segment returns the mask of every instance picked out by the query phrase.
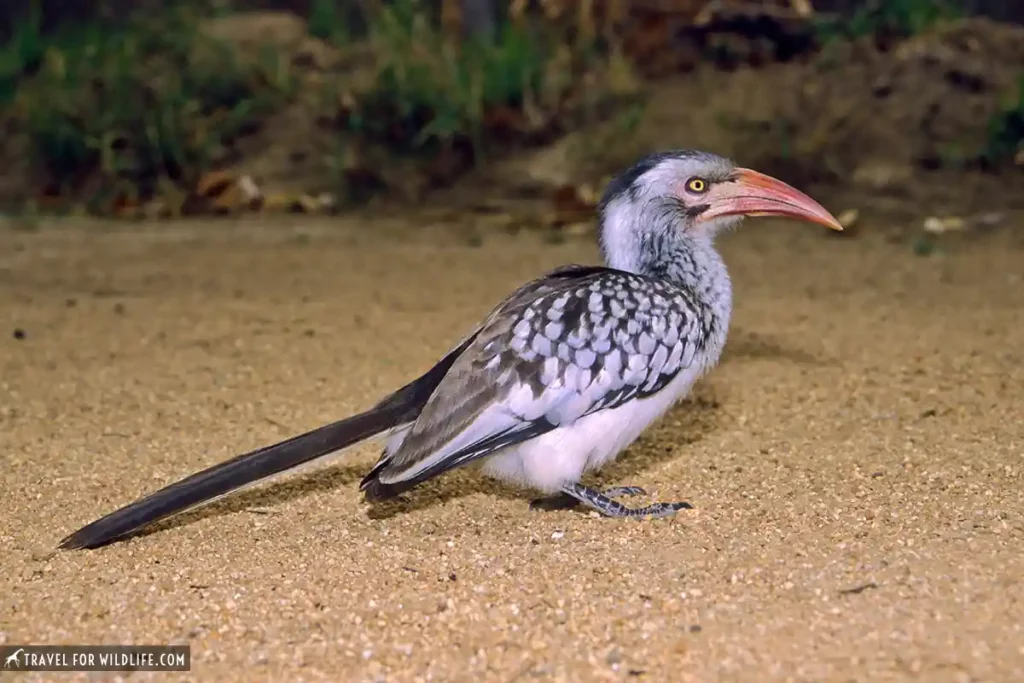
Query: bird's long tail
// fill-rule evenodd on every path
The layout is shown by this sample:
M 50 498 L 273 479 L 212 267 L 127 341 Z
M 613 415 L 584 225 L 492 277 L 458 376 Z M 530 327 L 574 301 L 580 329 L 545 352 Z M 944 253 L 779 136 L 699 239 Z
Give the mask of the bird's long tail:
M 324 426 L 276 444 L 243 454 L 199 472 L 115 511 L 89 524 L 63 539 L 59 547 L 66 549 L 94 548 L 128 535 L 150 524 L 265 478 L 272 476 L 414 421 L 452 365 L 479 333 L 478 328 L 428 371 L 416 379 L 385 398 L 370 410 Z
M 403 410 L 406 406 L 383 404 L 365 412 L 321 427 L 279 443 L 240 455 L 192 475 L 115 511 L 87 525 L 63 539 L 59 547 L 66 549 L 94 548 L 125 536 L 150 524 L 260 480 L 293 468 L 386 431 L 400 424 L 406 416 Z

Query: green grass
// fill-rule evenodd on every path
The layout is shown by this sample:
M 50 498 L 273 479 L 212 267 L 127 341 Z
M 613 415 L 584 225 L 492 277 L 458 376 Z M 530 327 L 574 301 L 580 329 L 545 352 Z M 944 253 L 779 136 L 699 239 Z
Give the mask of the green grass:
M 575 53 L 551 31 L 542 26 L 505 20 L 493 40 L 471 39 L 458 44 L 433 24 L 418 0 L 398 0 L 381 8 L 369 23 L 369 39 L 378 62 L 374 86 L 359 96 L 359 107 L 348 116 L 347 125 L 353 131 L 373 137 L 387 139 L 408 151 L 432 148 L 458 138 L 472 140 L 477 147 L 485 133 L 490 115 L 502 108 L 520 118 L 551 115 L 574 86 L 573 77 L 592 54 Z
M 77 26 L 53 36 L 42 36 L 34 19 L 19 27 L 17 40 L 2 53 L 4 96 L 14 106 L 15 118 L 28 140 L 35 170 L 44 176 L 48 193 L 71 197 L 85 187 L 89 203 L 105 204 L 116 196 L 141 201 L 153 195 L 162 183 L 169 182 L 190 189 L 197 177 L 229 156 L 231 141 L 289 95 L 290 80 L 269 55 L 257 64 L 242 65 L 226 47 L 200 36 L 193 18 L 183 12 L 170 11 L 157 18 L 129 20 L 117 27 L 103 25 Z
M 989 121 L 987 145 L 982 153 L 983 160 L 990 164 L 997 165 L 1015 157 L 1019 153 L 1024 151 L 1024 73 L 1018 77 L 1016 92 L 1007 99 L 1000 112 Z
M 870 0 L 861 7 L 849 18 L 830 21 L 818 25 L 818 34 L 824 42 L 838 38 L 850 39 L 871 36 L 878 38 L 899 38 L 917 35 L 927 30 L 935 24 L 962 16 L 962 10 L 954 3 L 947 0 Z
M 306 82 L 286 55 L 264 50 L 259 59 L 239 59 L 236 49 L 203 36 L 194 12 L 173 5 L 156 16 L 127 18 L 114 25 L 77 25 L 52 36 L 41 33 L 38 12 L 27 18 L 0 52 L 0 92 L 20 134 L 29 142 L 31 162 L 47 194 L 104 211 L 114 202 L 142 203 L 171 185 L 188 194 L 204 172 L 235 162 L 235 140 L 256 130 L 269 115 L 292 100 Z M 363 14 L 354 18 L 351 2 L 312 0 L 308 22 L 310 33 L 345 51 L 370 54 L 372 66 L 359 73 L 344 71 L 307 82 L 327 82 L 326 120 L 341 110 L 335 138 L 325 133 L 325 149 L 347 149 L 353 140 L 387 146 L 392 153 L 426 160 L 457 143 L 477 162 L 491 140 L 532 141 L 567 123 L 566 112 L 582 116 L 604 104 L 601 79 L 584 79 L 613 63 L 589 40 L 567 40 L 573 28 L 521 18 L 504 20 L 494 38 L 463 40 L 444 31 L 424 1 L 365 2 Z
M 344 45 L 350 43 L 354 33 L 353 27 L 349 24 L 350 14 L 348 8 L 351 4 L 350 0 L 312 0 L 307 21 L 310 35 L 337 45 Z
M 38 3 L 33 3 L 29 14 L 23 21 L 16 25 L 9 41 L 0 48 L 0 106 L 9 107 L 13 102 L 18 89 L 18 85 L 25 76 L 35 71 L 41 63 L 47 47 L 47 40 L 41 32 L 41 12 Z

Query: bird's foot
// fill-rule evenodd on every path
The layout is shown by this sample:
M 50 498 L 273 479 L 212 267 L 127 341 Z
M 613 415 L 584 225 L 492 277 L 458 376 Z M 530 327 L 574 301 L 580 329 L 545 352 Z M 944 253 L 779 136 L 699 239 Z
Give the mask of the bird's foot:
M 674 515 L 679 509 L 691 509 L 692 505 L 687 502 L 675 502 L 671 503 L 659 502 L 640 508 L 630 508 L 614 500 L 611 494 L 622 495 L 641 495 L 645 493 L 643 489 L 636 487 L 621 487 L 607 491 L 603 493 L 577 483 L 565 485 L 562 490 L 565 495 L 595 510 L 606 517 L 664 517 Z
M 562 492 L 553 496 L 538 498 L 530 501 L 530 509 L 547 511 L 573 508 L 579 505 L 582 501 L 577 497 L 566 492 Z M 602 492 L 594 491 L 595 494 L 611 499 L 627 496 L 633 496 L 646 495 L 646 491 L 642 487 L 628 486 L 624 487 L 616 487 L 607 489 Z

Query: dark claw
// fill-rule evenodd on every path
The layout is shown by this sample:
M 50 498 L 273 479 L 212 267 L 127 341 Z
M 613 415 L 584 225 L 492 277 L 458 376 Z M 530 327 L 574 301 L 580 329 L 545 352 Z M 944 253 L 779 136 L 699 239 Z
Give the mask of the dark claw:
M 560 493 L 553 496 L 538 498 L 531 500 L 529 506 L 531 510 L 541 510 L 548 511 L 570 509 L 580 505 L 580 500 L 566 493 Z M 626 486 L 622 487 L 614 487 L 605 490 L 600 494 L 610 499 L 626 496 L 639 496 L 648 495 L 644 488 L 633 486 Z
M 659 502 L 640 508 L 630 508 L 614 500 L 606 493 L 612 493 L 618 495 L 638 495 L 644 491 L 638 487 L 621 487 L 605 493 L 575 483 L 566 485 L 563 489 L 564 493 L 591 508 L 608 517 L 630 517 L 634 518 L 647 517 L 661 517 L 673 515 L 680 509 L 691 509 L 692 505 L 687 502 L 681 502 L 669 503 Z
M 645 508 L 633 509 L 631 514 L 637 518 L 646 517 L 659 518 L 674 515 L 679 509 L 691 509 L 694 507 L 688 502 L 661 503 L 655 503 Z

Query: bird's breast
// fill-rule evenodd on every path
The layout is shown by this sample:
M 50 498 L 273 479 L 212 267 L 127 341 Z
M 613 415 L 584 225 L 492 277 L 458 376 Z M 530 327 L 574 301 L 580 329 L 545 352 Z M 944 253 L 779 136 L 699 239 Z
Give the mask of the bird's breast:
M 596 470 L 612 461 L 673 405 L 686 395 L 704 369 L 696 363 L 675 376 L 671 382 L 655 394 L 629 401 L 622 405 L 596 411 L 526 442 L 498 452 L 487 458 L 483 465 L 485 473 L 500 479 L 551 493 L 558 492 L 565 483 L 578 481 L 588 471 Z

